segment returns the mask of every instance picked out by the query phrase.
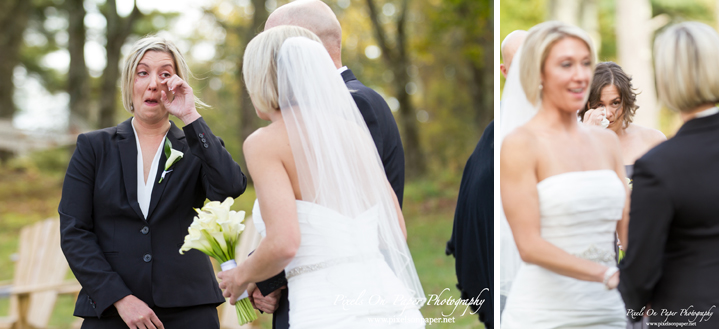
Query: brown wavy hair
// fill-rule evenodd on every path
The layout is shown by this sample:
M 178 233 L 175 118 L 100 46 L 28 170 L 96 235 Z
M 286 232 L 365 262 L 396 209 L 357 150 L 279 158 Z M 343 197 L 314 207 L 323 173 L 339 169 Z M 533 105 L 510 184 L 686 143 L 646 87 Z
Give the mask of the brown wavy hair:
M 578 116 L 583 120 L 584 114 L 590 109 L 595 108 L 599 104 L 601 96 L 601 91 L 606 87 L 613 84 L 617 89 L 620 95 L 622 111 L 620 117 L 623 121 L 623 128 L 627 128 L 632 121 L 636 111 L 639 107 L 636 103 L 636 91 L 631 82 L 632 78 L 627 75 L 618 64 L 611 62 L 600 62 L 596 66 L 588 100 L 584 107 L 578 112 Z

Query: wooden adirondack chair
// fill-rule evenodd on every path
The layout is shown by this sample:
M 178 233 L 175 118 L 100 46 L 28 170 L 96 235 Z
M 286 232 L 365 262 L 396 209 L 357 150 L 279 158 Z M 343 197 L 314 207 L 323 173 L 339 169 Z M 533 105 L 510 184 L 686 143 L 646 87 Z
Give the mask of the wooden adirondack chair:
M 262 237 L 256 230 L 251 217 L 245 220 L 245 229 L 240 238 L 239 244 L 236 250 L 236 261 L 239 263 L 245 260 L 250 252 L 254 250 L 259 244 Z M 252 323 L 242 326 L 238 325 L 238 321 L 235 309 L 236 307 L 227 302 L 220 305 L 218 309 L 221 329 L 244 329 L 253 328 Z
M 69 267 L 60 246 L 59 219 L 48 219 L 25 227 L 21 230 L 19 244 L 19 258 L 15 265 L 13 282 L 10 291 L 10 311 L 8 317 L 0 318 L 0 328 L 24 329 L 35 328 L 46 328 L 55 305 L 58 294 L 77 294 L 80 290 L 80 285 L 75 280 L 64 281 Z

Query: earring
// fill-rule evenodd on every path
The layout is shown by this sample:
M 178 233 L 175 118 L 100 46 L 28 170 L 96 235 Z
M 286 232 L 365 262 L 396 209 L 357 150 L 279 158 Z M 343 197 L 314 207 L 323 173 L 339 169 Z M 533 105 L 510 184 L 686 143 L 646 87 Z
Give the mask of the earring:
M 134 104 L 131 104 L 131 109 L 130 109 L 132 113 L 134 110 Z
M 543 83 L 540 83 L 539 89 L 541 93 L 542 89 L 543 91 Z

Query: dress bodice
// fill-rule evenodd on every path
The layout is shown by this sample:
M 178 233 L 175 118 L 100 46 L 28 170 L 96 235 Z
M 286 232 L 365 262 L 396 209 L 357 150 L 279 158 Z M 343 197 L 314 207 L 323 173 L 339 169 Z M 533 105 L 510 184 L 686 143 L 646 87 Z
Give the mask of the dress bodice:
M 569 172 L 549 177 L 538 183 L 537 187 L 541 218 L 541 231 L 542 237 L 553 244 L 574 255 L 597 262 L 609 264 L 614 261 L 614 240 L 617 221 L 621 219 L 626 197 L 626 193 L 622 182 L 613 170 L 594 170 L 590 171 Z
M 379 206 L 374 207 L 353 218 L 348 217 L 326 207 L 306 201 L 296 200 L 297 216 L 301 233 L 301 242 L 294 258 L 286 268 L 290 272 L 295 268 L 310 264 L 318 264 L 336 261 L 358 261 L 368 258 L 378 258 L 382 256 L 379 252 L 378 232 Z M 253 221 L 258 232 L 264 237 L 266 236 L 266 228 L 263 220 L 258 201 L 256 200 L 253 209 Z
M 613 170 L 593 170 L 589 171 L 570 172 L 548 177 L 537 184 L 541 221 L 541 234 L 544 239 L 573 255 L 609 266 L 616 266 L 614 247 L 616 224 L 622 216 L 626 195 L 623 183 Z M 502 329 L 555 329 L 559 328 L 624 329 L 626 322 L 624 305 L 617 290 L 607 290 L 602 283 L 580 280 L 559 274 L 535 264 L 522 263 L 511 288 L 502 317 Z
M 371 322 L 376 318 L 400 319 L 402 328 L 424 328 L 424 319 L 416 306 L 405 303 L 397 303 L 390 305 L 372 303 L 371 300 L 402 301 L 411 301 L 414 296 L 386 263 L 380 248 L 378 225 L 381 213 L 379 204 L 353 218 L 343 215 L 332 209 L 309 202 L 296 200 L 297 214 L 301 236 L 301 242 L 293 260 L 285 267 L 290 307 L 290 328 L 347 328 L 356 329 L 379 326 L 395 328 L 400 322 L 383 325 Z M 262 236 L 266 236 L 266 227 L 260 211 L 259 202 L 256 200 L 253 210 L 253 221 L 257 230 Z M 344 303 L 354 301 L 350 307 Z

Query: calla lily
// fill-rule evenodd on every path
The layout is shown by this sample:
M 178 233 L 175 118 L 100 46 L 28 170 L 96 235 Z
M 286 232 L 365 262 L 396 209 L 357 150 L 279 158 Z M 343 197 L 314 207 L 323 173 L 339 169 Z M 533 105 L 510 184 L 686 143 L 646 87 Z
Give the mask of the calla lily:
M 195 220 L 201 228 L 202 230 L 206 230 L 209 233 L 215 233 L 220 231 L 221 227 L 217 224 L 216 220 L 216 216 L 215 216 L 210 212 L 203 210 L 199 212 L 197 217 L 195 217 Z
M 234 240 L 238 239 L 239 234 L 244 230 L 244 225 L 240 224 L 245 218 L 245 211 L 230 211 L 226 217 L 222 220 L 218 219 L 217 223 L 221 226 L 226 239 L 230 240 L 230 239 Z
M 206 254 L 208 254 L 212 249 L 211 245 L 206 241 L 202 239 L 202 235 L 199 230 L 195 227 L 191 226 L 188 230 L 188 234 L 185 238 L 184 243 L 180 250 L 180 254 L 183 254 L 191 249 L 196 249 Z
M 180 250 L 181 255 L 191 249 L 196 249 L 216 259 L 222 264 L 235 259 L 235 247 L 238 242 L 240 234 L 245 228 L 243 222 L 245 218 L 245 211 L 231 211 L 230 209 L 234 202 L 234 198 L 228 198 L 222 202 L 214 201 L 209 202 L 200 209 L 194 209 L 197 213 L 188 229 L 188 233 Z M 256 320 L 257 316 L 248 298 L 241 298 L 235 305 L 240 325 Z M 182 157 L 179 151 L 179 158 L 168 156 L 168 163 Z
M 172 144 L 166 136 L 165 140 L 164 151 L 167 159 L 165 165 L 164 171 L 162 172 L 160 180 L 159 179 L 158 184 L 162 182 L 168 173 L 173 172 L 170 168 L 184 156 L 184 153 L 174 149 L 172 149 Z
M 165 170 L 167 170 L 184 156 L 184 153 L 174 149 L 171 149 L 171 153 L 169 158 L 167 160 L 165 166 Z

